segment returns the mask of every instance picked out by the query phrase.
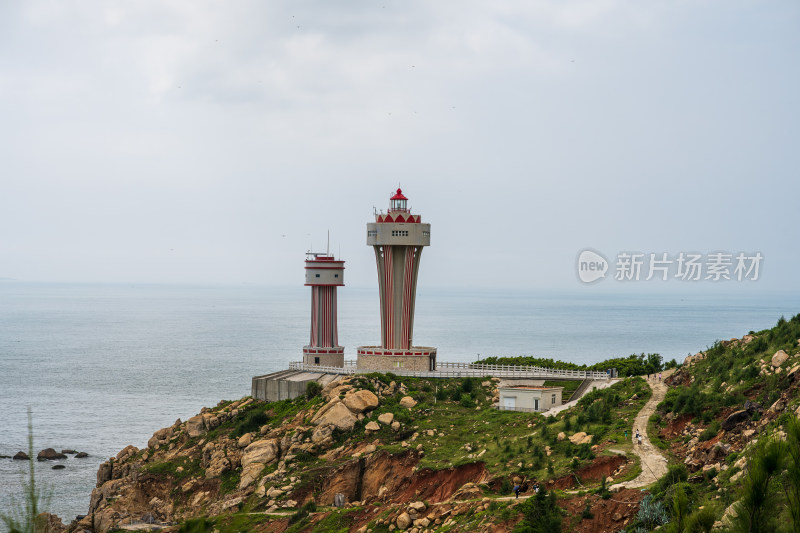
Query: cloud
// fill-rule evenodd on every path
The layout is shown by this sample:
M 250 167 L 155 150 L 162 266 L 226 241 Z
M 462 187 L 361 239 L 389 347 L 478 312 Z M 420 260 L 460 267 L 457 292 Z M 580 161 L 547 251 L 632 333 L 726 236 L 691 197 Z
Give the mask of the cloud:
M 400 181 L 425 219 L 434 223 L 435 238 L 426 265 L 433 284 L 471 284 L 478 270 L 487 285 L 574 283 L 574 272 L 542 257 L 558 257 L 570 265 L 579 249 L 591 245 L 609 254 L 645 242 L 656 252 L 688 242 L 702 249 L 762 241 L 785 266 L 798 257 L 770 234 L 773 226 L 787 227 L 800 162 L 791 142 L 798 135 L 797 72 L 786 67 L 797 44 L 798 9 L 792 4 L 744 5 L 613 1 L 523 2 L 506 0 L 497 2 L 168 2 L 33 2 L 0 4 L 0 186 L 1 276 L 48 279 L 122 279 L 220 281 L 232 280 L 294 283 L 294 259 L 330 227 L 353 262 L 349 279 L 371 285 L 374 274 L 362 233 L 373 207 L 385 208 L 388 193 Z M 473 270 L 453 270 L 452 260 L 465 250 L 481 252 Z M 751 215 L 753 202 L 770 206 L 771 223 Z

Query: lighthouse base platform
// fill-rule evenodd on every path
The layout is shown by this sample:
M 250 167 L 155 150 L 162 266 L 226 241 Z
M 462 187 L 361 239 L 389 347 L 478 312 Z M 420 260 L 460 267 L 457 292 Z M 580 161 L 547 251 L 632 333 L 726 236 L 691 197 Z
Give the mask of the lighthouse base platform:
M 413 347 L 406 349 L 392 349 L 375 346 L 362 346 L 357 348 L 357 366 L 358 370 L 394 371 L 398 370 L 419 371 L 423 372 L 436 370 L 436 348 L 428 347 Z

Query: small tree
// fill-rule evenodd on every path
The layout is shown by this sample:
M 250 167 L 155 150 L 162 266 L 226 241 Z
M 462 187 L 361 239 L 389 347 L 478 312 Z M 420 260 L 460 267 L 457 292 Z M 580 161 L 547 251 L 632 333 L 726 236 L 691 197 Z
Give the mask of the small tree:
M 795 417 L 791 417 L 789 421 L 786 425 L 787 437 L 787 445 L 788 459 L 786 467 L 786 482 L 782 484 L 787 501 L 790 514 L 792 519 L 791 530 L 796 533 L 800 533 L 800 421 Z
M 537 494 L 519 505 L 519 509 L 523 514 L 523 519 L 514 530 L 517 533 L 561 533 L 561 511 L 557 504 L 557 498 L 553 491 L 548 492 L 543 486 Z
M 778 514 L 777 503 L 777 492 L 771 489 L 770 485 L 782 470 L 787 454 L 787 448 L 785 443 L 775 439 L 771 439 L 758 446 L 750 463 L 748 476 L 744 479 L 742 497 L 735 507 L 737 516 L 732 520 L 732 531 L 738 531 L 751 533 L 772 532 L 776 530 L 775 518 Z
M 306 396 L 309 400 L 319 395 L 322 390 L 322 386 L 318 382 L 314 381 L 309 381 L 306 386 Z

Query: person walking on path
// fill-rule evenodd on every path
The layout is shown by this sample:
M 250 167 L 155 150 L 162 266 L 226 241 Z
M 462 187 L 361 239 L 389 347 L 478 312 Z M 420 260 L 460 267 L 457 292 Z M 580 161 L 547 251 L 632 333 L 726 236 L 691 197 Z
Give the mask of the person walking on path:
M 520 498 L 519 497 L 520 490 L 520 486 L 519 484 L 515 484 L 513 488 L 513 491 L 515 495 L 516 499 Z

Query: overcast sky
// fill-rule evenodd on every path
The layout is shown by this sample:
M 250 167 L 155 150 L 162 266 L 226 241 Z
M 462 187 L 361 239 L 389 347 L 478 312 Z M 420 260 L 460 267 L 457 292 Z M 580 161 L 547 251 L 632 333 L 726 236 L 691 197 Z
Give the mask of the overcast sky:
M 578 251 L 589 246 L 611 257 L 623 250 L 676 254 L 682 251 L 760 251 L 764 258 L 760 289 L 800 289 L 800 184 L 800 2 L 586 0 L 459 2 L 382 0 L 333 2 L 0 1 L 0 276 L 24 280 L 62 281 L 302 284 L 304 251 L 324 249 L 330 229 L 332 250 L 347 260 L 347 285 L 374 286 L 376 278 L 373 253 L 366 245 L 366 224 L 400 183 L 414 211 L 432 225 L 432 245 L 423 254 L 420 284 L 429 287 L 578 287 L 574 264 Z

